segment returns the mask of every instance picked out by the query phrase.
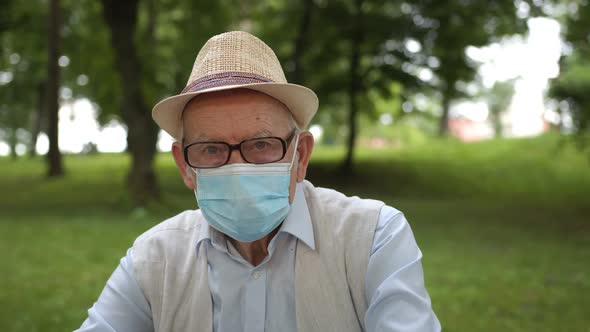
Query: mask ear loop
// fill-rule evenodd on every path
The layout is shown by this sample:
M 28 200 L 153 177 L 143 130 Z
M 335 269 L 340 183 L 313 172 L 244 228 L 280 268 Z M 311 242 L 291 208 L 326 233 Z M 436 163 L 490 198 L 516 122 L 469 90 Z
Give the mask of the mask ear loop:
M 299 138 L 299 133 L 297 133 L 297 135 L 295 137 L 296 142 L 295 140 L 294 150 L 294 154 L 289 166 L 289 171 L 291 171 L 293 165 L 297 155 L 297 151 Z

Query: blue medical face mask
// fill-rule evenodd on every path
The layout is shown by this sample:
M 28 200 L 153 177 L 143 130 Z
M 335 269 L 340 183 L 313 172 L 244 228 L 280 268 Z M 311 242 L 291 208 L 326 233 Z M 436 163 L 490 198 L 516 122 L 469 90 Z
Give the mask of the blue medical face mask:
M 210 169 L 194 169 L 197 176 L 197 188 L 195 194 L 200 208 L 207 222 L 215 229 L 241 242 L 253 242 L 265 236 L 275 229 L 286 217 L 290 210 L 289 195 L 290 173 L 295 159 L 295 155 L 290 163 L 250 164 L 230 164 Z M 297 150 L 298 136 L 296 136 L 295 151 L 294 155 Z

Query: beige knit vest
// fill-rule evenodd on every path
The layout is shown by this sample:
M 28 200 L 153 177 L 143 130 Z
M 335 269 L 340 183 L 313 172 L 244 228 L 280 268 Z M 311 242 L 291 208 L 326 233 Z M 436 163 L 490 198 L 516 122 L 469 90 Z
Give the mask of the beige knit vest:
M 365 278 L 369 255 L 382 202 L 345 196 L 333 190 L 313 187 L 310 182 L 304 181 L 304 191 L 313 226 L 316 249 L 312 250 L 299 240 L 297 244 L 295 274 L 296 319 L 298 331 L 347 332 L 364 330 L 364 317 L 367 307 L 365 295 Z M 196 256 L 196 243 L 204 220 L 199 210 L 184 212 L 150 229 L 136 240 L 132 249 L 135 276 L 150 306 L 155 330 L 160 332 L 179 331 L 212 331 L 212 301 L 208 281 L 208 268 L 205 250 L 200 250 Z

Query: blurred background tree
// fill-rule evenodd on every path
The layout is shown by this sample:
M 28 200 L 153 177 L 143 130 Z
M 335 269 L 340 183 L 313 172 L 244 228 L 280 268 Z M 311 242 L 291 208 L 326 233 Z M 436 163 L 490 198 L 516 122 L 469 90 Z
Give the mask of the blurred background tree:
M 59 89 L 62 105 L 77 98 L 89 98 L 97 108 L 100 122 L 106 124 L 113 120 L 121 121 L 127 128 L 127 149 L 131 157 L 131 165 L 127 178 L 128 185 L 132 199 L 140 205 L 158 197 L 157 179 L 153 171 L 153 158 L 156 151 L 157 129 L 150 116 L 151 107 L 157 100 L 182 90 L 198 48 L 211 35 L 225 31 L 236 17 L 228 2 L 220 1 L 212 5 L 190 1 L 177 2 L 152 0 L 120 3 L 107 1 L 99 2 L 91 0 L 71 1 L 62 2 L 63 18 L 59 35 L 64 44 L 57 61 L 64 76 Z M 28 143 L 30 153 L 34 154 L 38 132 L 48 132 L 46 108 L 48 74 L 45 69 L 47 42 L 39 32 L 44 30 L 49 13 L 41 0 L 26 2 L 9 1 L 3 3 L 8 14 L 3 17 L 2 44 L 2 68 L 10 77 L 10 83 L 1 88 L 0 124 L 15 158 L 17 142 Z M 206 17 L 197 19 L 206 10 Z M 189 35 L 191 43 L 185 42 Z
M 53 177 L 62 176 L 64 172 L 62 162 L 62 158 L 59 146 L 59 131 L 58 126 L 59 106 L 59 91 L 61 83 L 60 67 L 58 63 L 61 51 L 62 41 L 61 33 L 62 27 L 62 13 L 60 0 L 49 0 L 49 11 L 47 29 L 48 38 L 47 51 L 48 55 L 47 68 L 47 90 L 46 97 L 48 137 L 49 139 L 49 150 L 46 158 L 48 165 L 48 176 Z
M 431 69 L 434 73 L 434 77 L 430 80 L 432 84 L 442 95 L 441 105 L 442 113 L 439 120 L 439 135 L 443 136 L 448 133 L 449 112 L 452 100 L 465 96 L 465 91 L 460 89 L 460 83 L 468 83 L 474 80 L 477 68 L 475 63 L 467 57 L 466 50 L 468 46 L 483 46 L 499 40 L 503 36 L 511 34 L 522 33 L 526 27 L 526 20 L 517 18 L 514 1 L 510 0 L 492 1 L 467 1 L 455 0 L 443 1 L 420 1 L 416 7 L 415 19 L 426 32 L 421 45 L 416 45 L 417 65 Z M 422 48 L 426 48 L 424 52 L 419 52 Z
M 489 109 L 490 115 L 493 125 L 495 137 L 502 137 L 503 133 L 503 126 L 501 118 L 501 114 L 508 108 L 514 95 L 514 80 L 510 80 L 506 81 L 498 81 L 494 83 L 491 89 L 486 90 L 483 92 L 484 98 L 487 102 Z
M 571 14 L 565 18 L 565 32 L 564 37 L 568 44 L 569 55 L 564 56 L 561 60 L 561 68 L 562 72 L 558 78 L 553 80 L 550 92 L 551 96 L 560 100 L 562 116 L 571 116 L 573 120 L 573 131 L 576 139 L 582 149 L 590 148 L 590 25 L 590 6 L 587 2 L 581 1 L 571 1 L 569 6 L 573 6 L 577 9 Z
M 497 42 L 504 36 L 524 32 L 527 16 L 517 16 L 517 7 L 526 3 L 532 13 L 544 4 L 538 1 L 422 1 L 413 3 L 401 1 L 363 0 L 242 1 L 238 3 L 227 0 L 208 3 L 195 1 L 137 0 L 123 3 L 107 0 L 62 0 L 63 16 L 61 34 L 63 48 L 58 61 L 61 67 L 62 81 L 59 91 L 62 104 L 81 98 L 88 98 L 97 110 L 100 123 L 105 126 L 115 120 L 125 125 L 127 132 L 127 151 L 132 159 L 127 180 L 132 199 L 139 205 L 158 198 L 159 186 L 153 167 L 158 131 L 150 118 L 150 108 L 159 100 L 182 90 L 198 49 L 211 35 L 234 29 L 250 30 L 267 42 L 276 52 L 284 66 L 289 80 L 311 87 L 320 96 L 321 106 L 314 123 L 324 128 L 325 143 L 344 143 L 347 150 L 339 169 L 348 174 L 353 171 L 356 142 L 363 128 L 391 133 L 387 127 L 375 125 L 395 119 L 419 127 L 420 135 L 429 135 L 435 131 L 433 123 L 438 123 L 438 134 L 445 135 L 448 129 L 450 106 L 454 100 L 469 98 L 465 88 L 474 80 L 478 64 L 466 55 L 466 48 Z M 43 0 L 25 2 L 5 1 L 6 14 L 3 18 L 1 70 L 11 76 L 9 82 L 2 85 L 0 108 L 2 134 L 10 144 L 14 157 L 18 142 L 26 143 L 32 155 L 40 132 L 48 131 L 45 98 L 48 76 L 43 70 L 47 60 L 41 55 L 49 45 L 39 35 L 48 14 Z M 510 87 L 499 84 L 490 91 L 489 109 L 497 125 L 499 111 L 506 108 L 511 96 Z M 580 6 L 580 13 L 567 23 L 579 27 L 568 31 L 568 41 L 583 43 L 587 6 Z M 565 99 L 564 89 L 581 76 L 566 72 L 553 89 L 555 96 Z M 582 114 L 581 95 L 575 98 L 570 94 L 567 100 L 573 113 Z M 567 67 L 575 68 L 586 65 L 580 59 Z M 582 127 L 585 117 L 576 116 Z
M 156 150 L 158 129 L 151 118 L 142 87 L 142 81 L 146 80 L 142 75 L 142 66 L 135 37 L 139 10 L 139 0 L 126 1 L 102 0 L 102 12 L 110 33 L 110 39 L 114 53 L 115 67 L 118 72 L 121 85 L 121 99 L 120 114 L 128 129 L 127 136 L 128 150 L 132 157 L 131 168 L 128 175 L 127 181 L 132 195 L 139 204 L 145 204 L 148 199 L 158 199 L 159 191 L 153 167 L 153 161 Z M 153 1 L 148 4 L 146 36 L 141 44 L 148 45 L 155 45 L 155 24 L 156 16 L 155 5 Z M 151 46 L 146 48 L 152 50 Z
M 0 126 L 3 138 L 9 143 L 12 157 L 17 158 L 16 148 L 17 143 L 21 142 L 29 145 L 29 150 L 34 151 L 30 146 L 35 144 L 36 134 L 42 127 L 47 131 L 43 115 L 44 113 L 46 95 L 47 55 L 47 34 L 41 33 L 47 30 L 47 17 L 48 7 L 40 5 L 34 6 L 29 2 L 9 0 L 2 2 L 0 11 L 1 15 L 0 36 L 2 43 L 0 65 L 6 76 L 5 80 L 10 82 L 0 88 Z
M 399 104 L 392 109 L 401 109 L 400 104 L 417 93 L 433 95 L 441 93 L 442 112 L 439 116 L 439 133 L 445 136 L 448 126 L 448 115 L 451 102 L 465 94 L 456 86 L 473 80 L 478 66 L 465 55 L 467 46 L 483 46 L 506 35 L 524 32 L 526 20 L 517 18 L 514 1 L 506 0 L 490 3 L 486 1 L 421 1 L 416 3 L 369 0 L 303 1 L 298 2 L 280 1 L 264 2 L 253 6 L 254 31 L 271 44 L 285 64 L 289 79 L 308 85 L 319 94 L 322 105 L 316 121 L 334 135 L 341 131 L 347 131 L 347 152 L 341 168 L 345 172 L 352 172 L 354 149 L 359 129 L 359 114 L 364 114 L 375 120 L 378 113 L 374 102 L 393 98 Z

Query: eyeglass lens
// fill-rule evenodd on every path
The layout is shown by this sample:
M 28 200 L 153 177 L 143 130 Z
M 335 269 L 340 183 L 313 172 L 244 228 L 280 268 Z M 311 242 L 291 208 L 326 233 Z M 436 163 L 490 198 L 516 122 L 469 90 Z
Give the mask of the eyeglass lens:
M 285 147 L 282 140 L 274 137 L 268 138 L 257 138 L 244 141 L 239 146 L 240 152 L 243 158 L 246 162 L 258 164 L 269 163 L 277 161 L 283 158 L 285 153 Z M 187 149 L 187 156 L 189 164 L 193 167 L 217 167 L 226 163 L 230 157 L 231 149 L 229 144 L 218 142 L 204 142 L 190 145 Z

